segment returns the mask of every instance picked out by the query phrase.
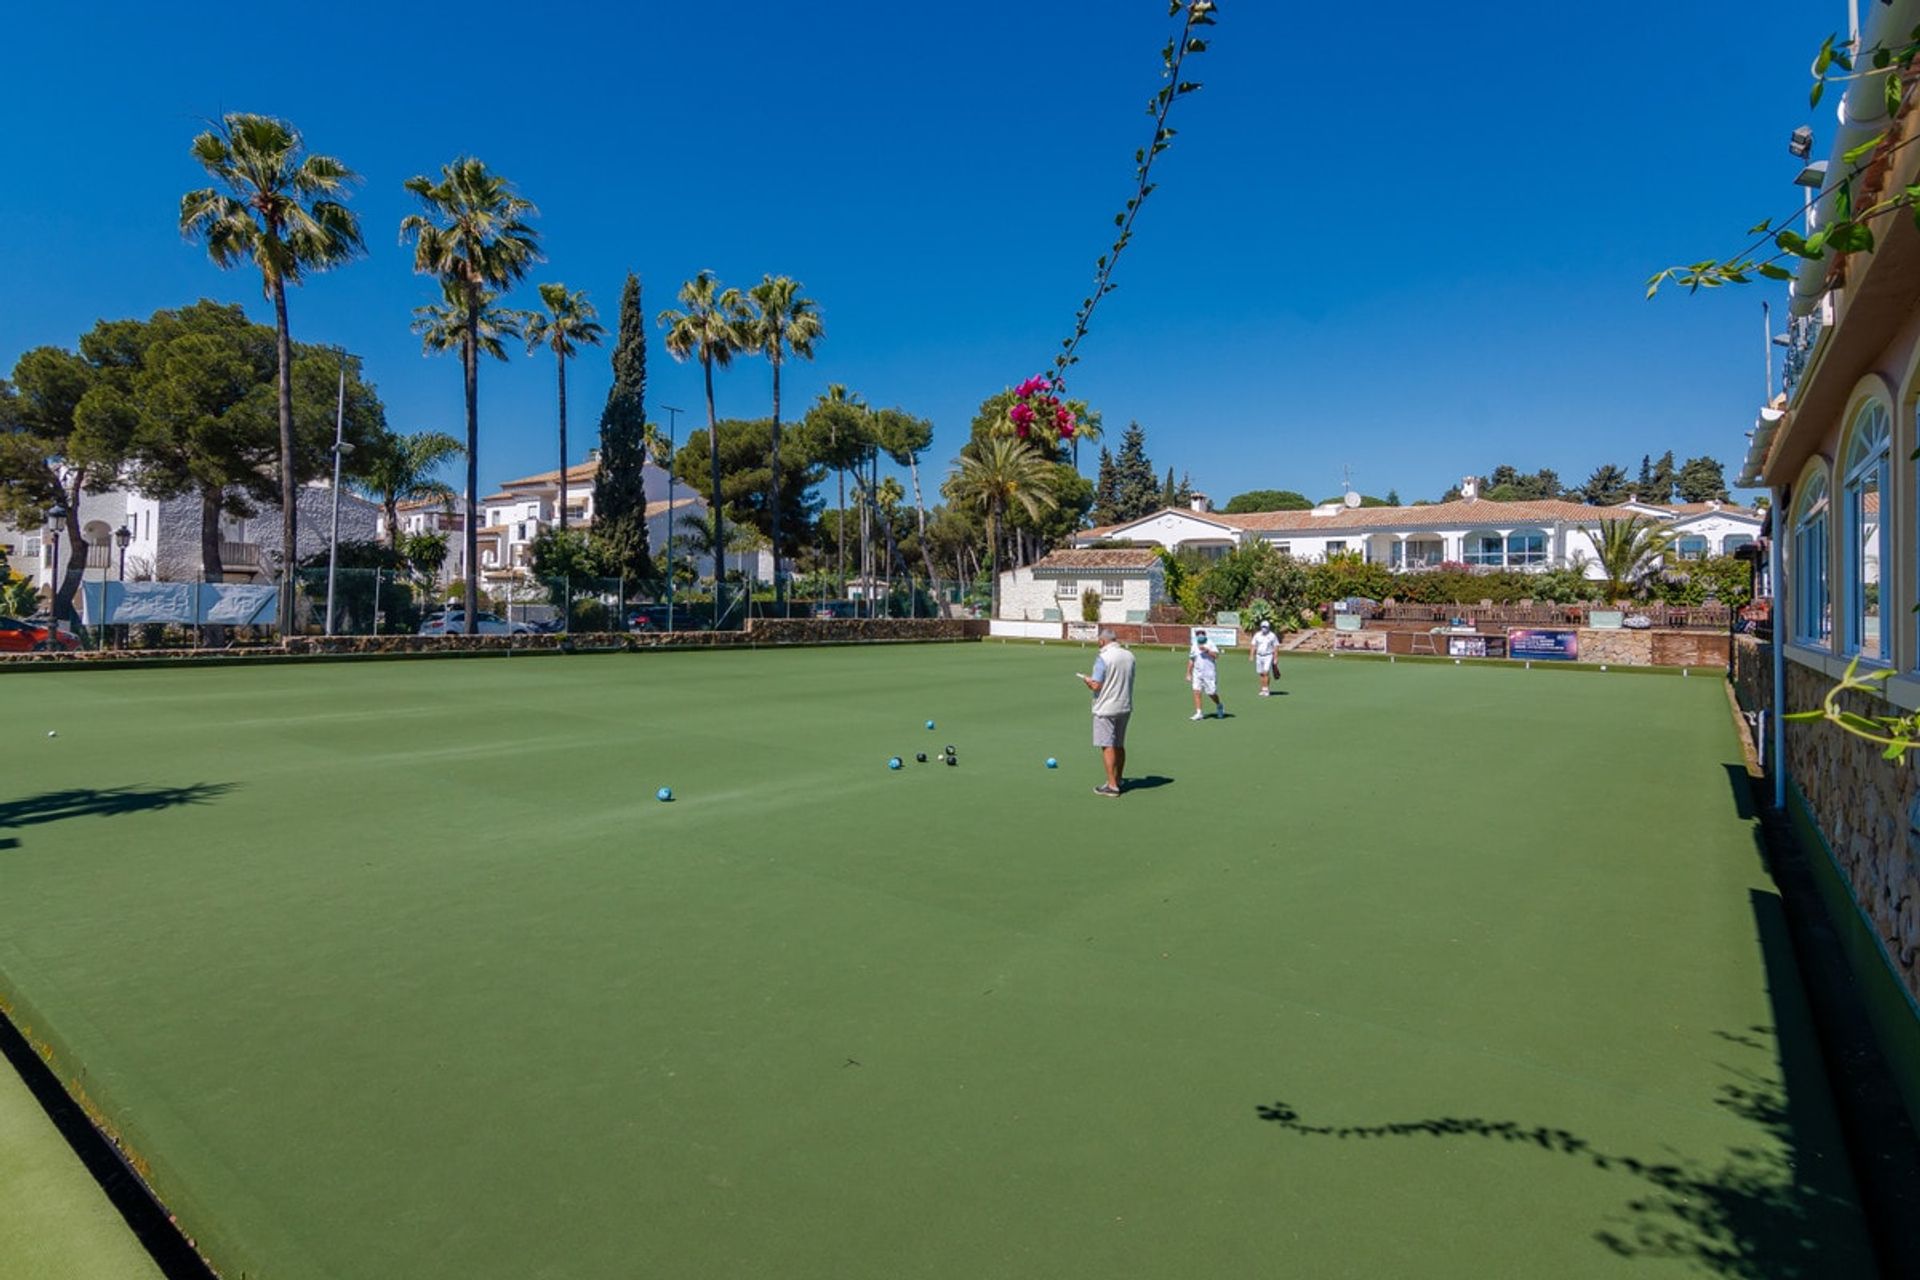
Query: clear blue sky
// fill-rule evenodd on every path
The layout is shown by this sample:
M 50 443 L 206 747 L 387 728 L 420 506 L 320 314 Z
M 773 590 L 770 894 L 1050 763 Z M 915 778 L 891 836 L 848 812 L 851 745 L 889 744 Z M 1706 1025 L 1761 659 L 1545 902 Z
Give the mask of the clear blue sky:
M 253 275 L 218 271 L 176 232 L 179 193 L 204 181 L 186 149 L 204 120 L 228 109 L 283 115 L 365 177 L 354 199 L 372 253 L 291 296 L 294 336 L 363 353 L 397 429 L 462 429 L 458 363 L 420 355 L 410 309 L 434 296 L 396 241 L 406 179 L 466 152 L 484 158 L 538 204 L 547 262 L 531 277 L 589 290 L 611 325 L 624 272 L 639 271 L 650 316 L 699 268 L 745 286 L 770 270 L 802 280 L 829 327 L 817 361 L 784 380 L 793 413 L 834 380 L 937 422 L 933 470 L 943 472 L 981 398 L 1047 366 L 1113 230 L 1168 26 L 1162 0 L 1056 0 L 828 6 L 757 0 L 537 9 L 478 0 L 459 15 L 411 5 L 258 6 L 215 23 L 163 5 L 25 6 L 8 16 L 8 75 L 0 80 L 0 370 L 33 345 L 71 343 L 90 323 L 213 296 L 270 319 Z M 1645 452 L 1712 453 L 1734 472 L 1762 392 L 1760 304 L 1780 287 L 1643 301 L 1643 279 L 1660 266 L 1735 250 L 1746 226 L 1796 206 L 1786 133 L 1811 119 L 1823 155 L 1833 117 L 1807 110 L 1805 65 L 1822 37 L 1846 21 L 1843 4 L 1625 2 L 1611 6 L 1315 5 L 1226 0 L 1211 50 L 1193 65 L 1206 90 L 1177 105 L 1179 135 L 1083 355 L 1073 389 L 1104 412 L 1111 437 L 1138 418 L 1158 467 L 1177 466 L 1218 500 L 1255 486 L 1334 494 L 1346 463 L 1363 491 L 1434 498 L 1460 475 L 1504 462 L 1577 480 L 1606 460 L 1634 469 Z M 552 365 L 518 353 L 482 371 L 482 475 L 487 484 L 552 465 Z M 668 359 L 653 330 L 648 401 L 703 412 L 698 370 Z M 593 352 L 572 376 L 575 455 L 589 444 L 610 374 Z M 720 377 L 722 416 L 764 415 L 771 381 L 762 363 Z

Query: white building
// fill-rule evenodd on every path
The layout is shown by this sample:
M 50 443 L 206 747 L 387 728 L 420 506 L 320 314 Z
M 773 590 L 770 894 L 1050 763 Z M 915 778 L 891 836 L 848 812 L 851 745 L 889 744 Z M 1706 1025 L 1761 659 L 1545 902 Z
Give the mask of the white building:
M 999 618 L 1030 621 L 1083 621 L 1082 594 L 1091 590 L 1100 594 L 1099 622 L 1143 622 L 1150 608 L 1165 601 L 1165 571 L 1156 553 L 1147 549 L 1082 549 L 1054 551 L 1035 563 L 1000 575 Z
M 1076 537 L 1076 546 L 1119 541 L 1222 556 L 1234 547 L 1264 541 L 1294 558 L 1314 560 L 1355 553 L 1370 562 L 1411 569 L 1454 563 L 1487 568 L 1542 569 L 1580 564 L 1590 578 L 1602 577 L 1591 531 L 1602 522 L 1638 515 L 1657 521 L 1675 534 L 1673 558 L 1692 559 L 1729 554 L 1758 538 L 1762 513 L 1722 503 L 1675 504 L 1629 503 L 1602 507 L 1557 500 L 1500 502 L 1469 497 L 1452 502 L 1402 507 L 1354 507 L 1328 503 L 1308 511 L 1233 514 L 1169 507 L 1134 521 L 1087 530 Z
M 78 512 L 89 579 L 124 577 L 129 580 L 203 581 L 208 567 L 202 544 L 201 498 L 193 494 L 164 500 L 144 497 L 128 489 L 82 493 Z M 221 582 L 243 583 L 272 581 L 281 566 L 281 516 L 278 504 L 263 504 L 253 516 L 219 518 Z M 11 572 L 27 575 L 42 591 L 51 589 L 56 566 L 63 577 L 76 551 L 64 524 L 25 530 L 0 525 L 0 546 L 6 546 Z M 298 556 L 303 559 L 327 550 L 332 525 L 333 493 L 323 481 L 303 487 L 299 499 Z M 339 504 L 341 541 L 368 540 L 376 536 L 380 514 L 377 505 L 344 491 Z M 123 550 L 118 535 L 123 528 L 128 536 Z
M 482 523 L 477 536 L 482 576 L 492 582 L 524 574 L 531 566 L 531 544 L 543 529 L 557 525 L 559 505 L 565 500 L 570 528 L 589 529 L 594 520 L 593 487 L 599 468 L 597 450 L 591 450 L 586 461 L 568 468 L 563 479 L 558 469 L 503 482 L 499 490 L 479 503 Z M 649 544 L 656 554 L 668 544 L 670 527 L 680 539 L 707 520 L 707 505 L 696 490 L 683 480 L 672 486 L 673 497 L 670 505 L 668 473 L 648 461 L 643 469 Z M 728 570 L 749 572 L 756 582 L 771 582 L 773 568 L 770 548 L 728 553 L 726 557 Z M 699 574 L 713 577 L 713 557 L 693 557 Z

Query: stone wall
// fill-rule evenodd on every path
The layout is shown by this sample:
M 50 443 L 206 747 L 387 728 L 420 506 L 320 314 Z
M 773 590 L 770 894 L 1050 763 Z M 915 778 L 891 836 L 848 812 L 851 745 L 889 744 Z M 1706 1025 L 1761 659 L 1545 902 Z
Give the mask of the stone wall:
M 1695 631 L 1663 630 L 1651 632 L 1651 660 L 1653 665 L 1662 666 L 1727 668 L 1729 659 L 1729 635 L 1721 631 Z
M 1749 635 L 1734 637 L 1731 655 L 1731 684 L 1741 710 L 1751 713 L 1766 709 L 1771 705 L 1772 652 L 1771 643 Z
M 1826 722 L 1790 722 L 1786 725 L 1788 770 L 1804 796 L 1859 905 L 1864 911 L 1909 992 L 1920 1000 L 1920 849 L 1910 828 L 1910 809 L 1920 791 L 1920 778 L 1908 761 L 1886 762 L 1877 747 Z M 1786 664 L 1787 706 L 1791 711 L 1817 708 L 1834 682 L 1823 673 L 1790 661 Z M 1841 705 L 1859 714 L 1884 713 L 1885 704 L 1861 694 L 1847 694 Z
M 1583 628 L 1577 632 L 1578 660 L 1583 663 L 1654 666 L 1653 632 L 1641 630 Z

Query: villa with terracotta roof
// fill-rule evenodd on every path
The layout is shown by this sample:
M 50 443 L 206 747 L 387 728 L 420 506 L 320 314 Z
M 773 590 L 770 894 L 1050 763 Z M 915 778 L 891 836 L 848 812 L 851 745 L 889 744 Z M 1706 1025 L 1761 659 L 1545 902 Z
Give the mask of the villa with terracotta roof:
M 1730 554 L 1758 538 L 1763 513 L 1723 503 L 1655 504 L 1633 500 L 1616 506 L 1595 506 L 1560 500 L 1504 502 L 1478 498 L 1470 478 L 1461 485 L 1465 498 L 1450 502 L 1401 507 L 1348 507 L 1334 502 L 1306 510 L 1229 514 L 1206 510 L 1203 499 L 1192 508 L 1166 508 L 1132 521 L 1083 531 L 1074 541 L 1081 548 L 1117 541 L 1221 556 L 1233 548 L 1264 540 L 1284 554 L 1311 561 L 1348 553 L 1397 569 L 1416 569 L 1450 562 L 1488 568 L 1540 569 L 1581 564 L 1591 578 L 1601 577 L 1591 531 L 1602 522 L 1636 514 L 1659 522 L 1675 534 L 1674 555 L 1678 560 Z

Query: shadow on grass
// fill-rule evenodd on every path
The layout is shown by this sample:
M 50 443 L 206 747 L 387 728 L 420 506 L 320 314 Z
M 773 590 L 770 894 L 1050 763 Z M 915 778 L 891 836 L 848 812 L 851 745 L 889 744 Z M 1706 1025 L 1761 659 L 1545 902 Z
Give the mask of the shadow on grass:
M 1125 780 L 1123 787 L 1123 792 L 1152 789 L 1171 785 L 1175 779 L 1161 775 L 1147 775 L 1139 777 L 1130 777 Z
M 235 783 L 198 783 L 180 787 L 72 788 L 9 801 L 0 801 L 0 831 L 83 817 L 103 817 L 159 810 L 185 805 L 205 803 L 232 791 Z M 16 846 L 17 840 L 0 848 Z
M 1754 804 L 1752 780 L 1744 763 L 1724 763 L 1738 818 L 1744 821 L 1752 821 L 1759 816 Z
M 1868 1234 L 1833 1115 L 1829 1086 L 1792 954 L 1779 899 L 1768 892 L 1749 892 L 1776 1026 L 1713 1032 L 1725 1046 L 1777 1068 L 1777 1073 L 1722 1063 L 1729 1080 L 1717 1088 L 1713 1103 L 1750 1124 L 1755 1136 L 1716 1159 L 1654 1159 L 1606 1149 L 1567 1129 L 1512 1120 L 1454 1116 L 1353 1125 L 1310 1124 L 1284 1100 L 1257 1107 L 1258 1118 L 1300 1139 L 1360 1141 L 1402 1139 L 1475 1140 L 1576 1161 L 1637 1180 L 1638 1188 L 1624 1206 L 1626 1222 L 1601 1226 L 1592 1233 L 1594 1242 L 1622 1258 L 1680 1261 L 1703 1273 L 1742 1280 L 1804 1280 L 1877 1275 Z

